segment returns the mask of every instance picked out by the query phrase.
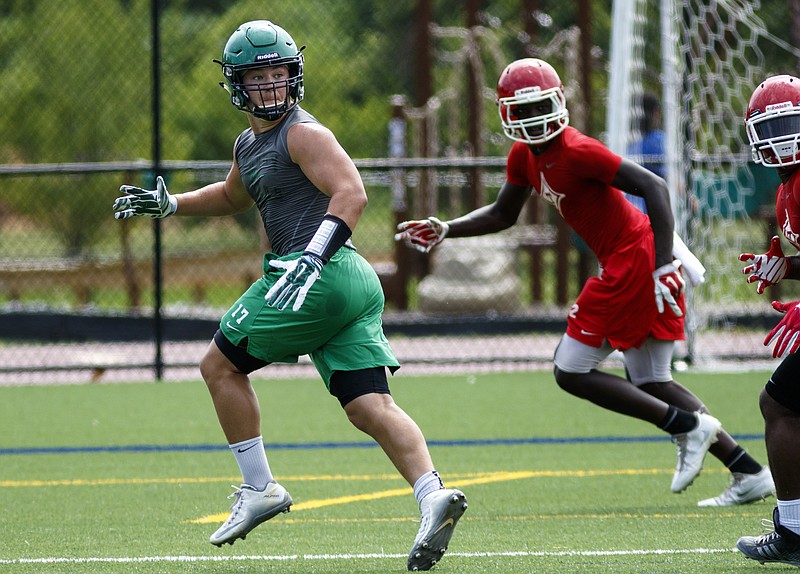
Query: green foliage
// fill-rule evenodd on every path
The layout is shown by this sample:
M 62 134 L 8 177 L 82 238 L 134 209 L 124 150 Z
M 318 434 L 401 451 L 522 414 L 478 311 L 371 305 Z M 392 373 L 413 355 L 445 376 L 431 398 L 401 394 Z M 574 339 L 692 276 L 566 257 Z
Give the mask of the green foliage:
M 74 257 L 91 258 L 90 246 L 109 237 L 109 233 L 115 230 L 113 218 L 109 217 L 110 209 L 120 183 L 118 177 L 106 175 L 95 176 L 85 175 L 73 175 L 65 177 L 41 177 L 12 180 L 14 184 L 8 186 L 1 201 L 11 210 L 23 218 L 23 230 L 26 235 L 37 235 L 37 242 L 23 241 L 19 243 L 27 257 L 38 257 L 44 254 L 53 257 Z M 50 243 L 44 240 L 45 230 L 59 238 L 61 249 L 52 253 Z M 6 242 L 19 238 L 19 233 L 7 231 Z M 4 250 L 7 256 L 14 255 L 17 250 L 9 246 Z
M 153 43 L 149 0 L 90 0 L 75 2 L 5 0 L 0 3 L 0 107 L 0 164 L 128 161 L 151 158 L 154 152 L 153 129 L 158 126 L 161 160 L 229 160 L 235 138 L 248 124 L 218 85 L 222 77 L 214 58 L 219 58 L 226 40 L 239 24 L 252 19 L 269 18 L 287 29 L 299 45 L 306 45 L 306 100 L 302 105 L 329 127 L 355 159 L 387 156 L 387 124 L 392 94 L 406 94 L 411 105 L 417 104 L 423 70 L 418 70 L 417 4 L 376 0 L 303 0 L 265 5 L 263 0 L 234 2 L 180 0 L 162 3 L 160 26 L 160 113 L 156 127 L 153 118 Z M 439 120 L 439 155 L 470 153 L 467 126 L 471 115 L 479 115 L 484 155 L 504 155 L 510 144 L 501 134 L 494 103 L 494 84 L 506 62 L 542 51 L 577 23 L 577 3 L 549 1 L 535 2 L 537 27 L 532 43 L 526 33 L 519 0 L 497 0 L 480 4 L 474 45 L 465 39 L 467 4 L 456 0 L 435 0 L 431 14 L 438 30 L 449 30 L 447 35 L 434 34 L 431 76 L 434 94 L 442 100 L 444 112 Z M 7 180 L 0 198 L 0 216 L 9 210 L 36 225 L 52 226 L 63 240 L 63 254 L 85 256 L 108 227 L 103 215 L 119 184 L 130 176 Z M 590 136 L 603 131 L 611 0 L 590 2 L 593 52 Z M 779 0 L 762 0 L 759 14 L 778 38 L 791 38 L 786 5 Z M 482 91 L 474 109 L 469 109 L 465 74 L 468 61 L 475 64 Z M 772 43 L 767 48 L 770 71 L 791 71 L 795 62 Z M 562 73 L 566 63 L 555 62 Z M 417 149 L 408 141 L 410 155 Z
M 149 129 L 146 114 L 134 123 L 129 112 L 148 109 L 149 91 L 131 89 L 133 82 L 145 87 L 149 79 L 148 36 L 140 33 L 148 20 L 148 3 L 141 1 L 126 8 L 122 3 L 98 0 L 61 4 L 55 10 L 52 2 L 37 2 L 3 20 L 15 41 L 2 72 L 3 89 L 0 100 L 4 113 L 0 119 L 0 133 L 6 134 L 0 152 L 0 161 L 7 163 L 102 161 L 117 158 L 134 158 L 146 155 L 147 147 L 136 147 L 137 140 L 146 139 Z M 60 26 L 45 26 L 42 22 L 51 22 L 57 13 Z M 88 15 L 92 16 L 90 25 L 86 25 Z

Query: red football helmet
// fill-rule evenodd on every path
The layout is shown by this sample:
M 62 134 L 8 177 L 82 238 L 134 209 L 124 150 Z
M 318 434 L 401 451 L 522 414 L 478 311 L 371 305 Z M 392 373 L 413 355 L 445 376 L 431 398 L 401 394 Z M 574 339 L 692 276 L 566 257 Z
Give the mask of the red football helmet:
M 496 102 L 503 127 L 506 136 L 513 140 L 536 145 L 543 144 L 561 133 L 569 123 L 568 112 L 563 87 L 560 79 L 553 67 L 543 60 L 531 58 L 526 58 L 515 61 L 508 65 L 502 73 L 498 82 Z
M 800 163 L 800 79 L 789 75 L 778 75 L 767 79 L 756 88 L 750 99 L 745 118 L 745 123 L 748 139 L 751 146 L 754 162 L 770 167 L 784 167 Z

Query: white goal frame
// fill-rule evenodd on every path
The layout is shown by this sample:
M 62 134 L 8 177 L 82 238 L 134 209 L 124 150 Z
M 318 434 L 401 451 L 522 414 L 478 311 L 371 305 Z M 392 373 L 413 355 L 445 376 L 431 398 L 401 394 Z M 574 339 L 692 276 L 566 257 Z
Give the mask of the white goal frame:
M 606 138 L 609 148 L 625 157 L 630 142 L 638 136 L 637 127 L 641 112 L 636 105 L 645 88 L 653 92 L 653 77 L 657 75 L 665 136 L 663 163 L 678 233 L 707 268 L 706 283 L 687 291 L 686 356 L 693 362 L 708 363 L 709 359 L 769 356 L 763 348 L 764 326 L 772 321 L 769 294 L 758 298 L 752 286 L 746 285 L 735 257 L 741 252 L 758 252 L 778 230 L 771 226 L 769 200 L 760 198 L 758 189 L 768 187 L 767 178 L 776 174 L 759 172 L 752 163 L 742 120 L 750 94 L 757 84 L 771 74 L 792 72 L 770 69 L 764 57 L 765 46 L 787 51 L 787 55 L 800 58 L 800 50 L 772 35 L 758 15 L 759 2 L 740 0 L 661 0 L 658 4 L 642 0 L 613 0 Z M 797 286 L 781 286 L 784 295 L 800 291 Z M 655 62 L 652 54 L 654 41 L 660 53 L 660 62 Z M 659 23 L 657 37 L 652 31 L 655 20 Z M 645 47 L 651 52 L 645 63 Z

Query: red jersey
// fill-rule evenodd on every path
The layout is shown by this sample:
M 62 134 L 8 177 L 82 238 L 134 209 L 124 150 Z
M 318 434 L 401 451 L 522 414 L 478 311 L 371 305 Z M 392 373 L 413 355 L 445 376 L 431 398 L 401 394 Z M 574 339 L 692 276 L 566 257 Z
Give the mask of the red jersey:
M 569 314 L 567 332 L 571 337 L 598 348 L 606 338 L 612 347 L 624 350 L 641 345 L 647 337 L 665 340 L 684 339 L 683 318 L 675 317 L 668 306 L 662 314 L 657 313 L 652 274 L 655 267 L 655 246 L 649 218 L 634 206 L 611 184 L 623 160 L 598 141 L 568 126 L 559 138 L 554 139 L 541 154 L 535 155 L 525 143 L 516 142 L 509 153 L 506 169 L 508 183 L 531 188 L 547 202 L 552 204 L 566 222 L 594 252 L 601 264 L 601 275 L 588 279 Z M 682 295 L 678 304 L 684 308 Z
M 776 203 L 776 210 L 777 222 L 784 235 L 791 244 L 800 251 L 800 174 L 800 169 L 796 169 L 786 183 L 782 183 L 778 188 Z
M 600 142 L 583 134 L 572 127 L 567 127 L 560 138 L 555 138 L 541 155 L 534 155 L 526 144 L 516 141 L 509 154 L 506 169 L 508 182 L 525 187 L 531 186 L 544 200 L 553 205 L 565 221 L 581 238 L 594 253 L 602 266 L 609 254 L 625 249 L 638 242 L 643 232 L 650 227 L 649 219 L 626 199 L 619 190 L 610 185 L 623 159 Z

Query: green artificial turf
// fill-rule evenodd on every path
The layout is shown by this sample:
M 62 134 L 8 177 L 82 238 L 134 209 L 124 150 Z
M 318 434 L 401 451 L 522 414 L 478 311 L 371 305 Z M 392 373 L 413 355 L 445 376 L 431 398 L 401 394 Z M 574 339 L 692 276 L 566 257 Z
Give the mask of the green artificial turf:
M 411 491 L 377 446 L 348 423 L 338 404 L 317 380 L 259 380 L 254 384 L 262 404 L 263 432 L 272 471 L 294 497 L 294 509 L 255 529 L 246 540 L 218 549 L 206 541 L 230 503 L 225 497 L 240 479 L 233 456 L 227 450 L 203 382 L 0 387 L 0 572 L 27 573 L 75 572 L 88 573 L 280 572 L 284 573 L 403 572 L 419 516 Z M 447 485 L 463 489 L 470 503 L 443 561 L 434 570 L 441 572 L 660 572 L 763 572 L 784 570 L 778 565 L 763 567 L 732 550 L 738 536 L 762 533 L 760 519 L 770 517 L 774 500 L 733 508 L 698 508 L 696 501 L 718 494 L 726 487 L 729 475 L 717 458 L 707 457 L 704 471 L 689 490 L 677 496 L 668 491 L 676 456 L 674 446 L 653 426 L 603 410 L 560 391 L 549 372 L 417 377 L 395 376 L 391 382 L 394 399 L 418 422 L 431 446 L 433 458 Z M 756 401 L 767 373 L 685 373 L 680 377 L 757 459 L 766 464 L 762 421 Z

